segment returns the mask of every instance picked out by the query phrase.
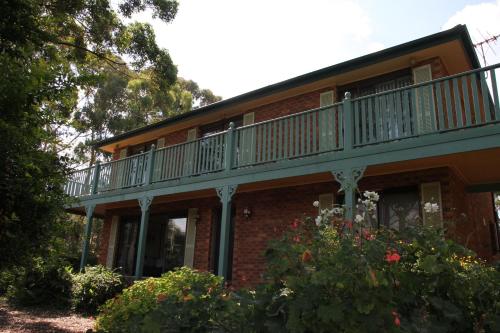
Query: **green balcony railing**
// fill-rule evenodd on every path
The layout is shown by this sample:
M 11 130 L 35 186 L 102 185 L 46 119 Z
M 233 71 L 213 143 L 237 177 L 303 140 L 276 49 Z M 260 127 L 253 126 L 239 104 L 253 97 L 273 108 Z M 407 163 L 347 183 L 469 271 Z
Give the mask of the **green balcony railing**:
M 200 139 L 159 149 L 153 149 L 148 152 L 101 164 L 72 173 L 64 189 L 68 195 L 78 197 L 165 181 L 220 172 L 229 173 L 233 170 L 327 153 L 334 151 L 358 149 L 371 145 L 380 144 L 444 132 L 460 130 L 500 122 L 500 109 L 497 76 L 499 64 L 410 86 L 352 99 L 348 92 L 343 102 L 238 128 L 234 128 Z

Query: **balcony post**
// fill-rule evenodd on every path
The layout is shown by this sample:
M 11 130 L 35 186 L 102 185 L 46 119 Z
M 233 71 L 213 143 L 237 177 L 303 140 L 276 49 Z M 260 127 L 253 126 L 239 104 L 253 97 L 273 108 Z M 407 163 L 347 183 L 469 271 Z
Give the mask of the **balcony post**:
M 84 269 L 87 263 L 88 253 L 89 252 L 90 240 L 92 230 L 93 218 L 95 207 L 95 205 L 87 205 L 86 207 L 85 205 L 86 217 L 86 223 L 83 243 L 81 259 L 80 264 L 80 271 L 81 273 Z
M 234 156 L 234 152 L 235 148 L 234 146 L 235 124 L 232 122 L 230 122 L 228 132 L 227 130 L 226 136 L 225 159 L 225 169 L 226 173 L 230 172 L 231 168 L 232 170 Z
M 140 279 L 142 277 L 143 273 L 144 260 L 147 235 L 149 219 L 150 206 L 154 196 L 145 196 L 139 199 L 138 199 L 141 210 L 141 218 L 139 236 L 136 258 L 135 277 L 136 279 Z
M 97 194 L 98 192 L 99 177 L 100 171 L 100 161 L 96 161 L 94 175 L 92 183 L 92 190 L 91 194 Z
M 156 151 L 154 143 L 148 153 L 147 160 L 147 168 L 145 178 L 145 184 L 143 185 L 150 185 L 153 179 L 154 163 L 154 159 L 155 153 Z
M 343 104 L 343 109 L 345 122 L 344 127 L 344 151 L 348 151 L 352 150 L 353 146 L 354 131 L 353 120 L 353 115 L 351 97 L 351 92 L 346 92 L 344 97 Z
M 331 171 L 337 181 L 340 183 L 341 187 L 339 191 L 343 191 L 345 196 L 345 219 L 349 221 L 353 221 L 356 210 L 356 193 L 358 190 L 358 183 L 359 179 L 361 179 L 366 168 L 367 167 L 363 166 L 359 167 L 353 167 L 340 170 Z
M 219 251 L 218 268 L 217 275 L 224 277 L 226 279 L 228 278 L 229 256 L 230 235 L 232 211 L 231 206 L 232 197 L 236 191 L 238 185 L 227 185 L 220 187 L 216 188 L 217 195 L 218 195 L 221 201 L 222 205 L 221 223 L 220 230 L 220 240 Z

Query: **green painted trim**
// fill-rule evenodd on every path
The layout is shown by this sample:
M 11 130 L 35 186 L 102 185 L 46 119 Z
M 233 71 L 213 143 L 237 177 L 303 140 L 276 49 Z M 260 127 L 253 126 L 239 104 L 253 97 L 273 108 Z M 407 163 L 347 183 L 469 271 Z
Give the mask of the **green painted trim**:
M 141 217 L 139 238 L 138 245 L 136 261 L 135 278 L 138 279 L 142 278 L 143 272 L 144 260 L 146 248 L 146 243 L 148 226 L 149 222 L 149 210 L 153 197 L 151 196 L 145 196 L 139 199 L 138 199 L 141 210 Z
M 80 272 L 82 272 L 86 266 L 87 262 L 89 249 L 90 245 L 90 240 L 92 229 L 94 213 L 95 208 L 95 204 L 87 204 L 85 207 L 86 214 L 86 218 L 87 222 L 85 228 L 84 239 L 83 241 L 82 252 L 80 264 Z
M 460 131 L 452 131 L 409 138 L 394 142 L 390 142 L 357 148 L 348 152 L 344 151 L 330 152 L 314 155 L 309 157 L 282 161 L 233 170 L 229 173 L 220 172 L 158 183 L 146 186 L 124 189 L 107 193 L 80 198 L 80 200 L 67 206 L 70 208 L 80 207 L 89 204 L 100 204 L 137 199 L 147 195 L 160 196 L 209 189 L 232 184 L 241 184 L 326 172 L 354 166 L 364 165 L 368 166 L 429 157 L 500 147 L 500 124 L 492 124 L 492 125 L 468 128 Z
M 221 222 L 220 233 L 219 255 L 218 264 L 218 270 L 217 274 L 227 279 L 229 273 L 228 269 L 229 265 L 229 256 L 230 238 L 231 216 L 231 206 L 232 198 L 236 191 L 238 185 L 224 185 L 224 186 L 216 188 L 217 195 L 218 195 L 222 204 Z

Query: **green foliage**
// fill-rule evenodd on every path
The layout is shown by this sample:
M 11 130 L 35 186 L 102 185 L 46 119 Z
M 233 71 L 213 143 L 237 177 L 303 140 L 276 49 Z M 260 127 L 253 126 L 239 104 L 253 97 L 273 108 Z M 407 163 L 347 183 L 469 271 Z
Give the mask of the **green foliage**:
M 105 68 L 110 68 L 119 73 L 128 69 L 127 64 L 120 58 L 127 57 L 132 60 L 133 69 L 137 71 L 148 71 L 154 84 L 164 90 L 176 82 L 177 71 L 167 51 L 157 46 L 151 25 L 144 23 L 124 24 L 119 15 L 127 16 L 147 9 L 167 23 L 173 19 L 177 11 L 177 2 L 170 0 L 124 0 L 117 3 L 119 9 L 115 11 L 108 0 L 86 1 L 44 1 L 20 0 L 15 1 L 1 1 L 0 22 L 0 66 L 2 73 L 0 86 L 0 191 L 0 270 L 29 262 L 30 256 L 37 255 L 44 256 L 53 250 L 52 240 L 63 226 L 60 219 L 66 199 L 62 190 L 67 170 L 68 158 L 62 157 L 61 150 L 66 147 L 60 143 L 67 135 L 75 111 L 81 106 L 79 95 L 88 95 L 97 88 Z
M 16 277 L 8 288 L 6 295 L 9 301 L 15 304 L 23 306 L 39 305 L 39 304 L 63 307 L 69 305 L 71 293 L 72 279 L 70 269 L 66 268 L 66 263 L 54 258 L 44 259 L 39 257 L 33 259 L 31 263 L 28 267 L 18 268 L 10 272 Z
M 151 278 L 137 282 L 132 286 L 124 290 L 122 294 L 106 303 L 97 319 L 96 328 L 97 332 L 209 332 L 213 331 L 238 332 L 245 332 L 247 326 L 241 304 L 235 296 L 222 287 L 222 279 L 209 273 L 197 272 L 185 267 L 165 274 L 159 278 Z
M 121 275 L 110 270 L 102 266 L 98 265 L 99 266 L 87 266 L 84 273 L 78 273 L 73 275 L 72 300 L 73 309 L 82 312 L 92 314 L 96 313 L 99 306 L 103 305 L 106 301 L 116 296 L 124 287 L 124 282 Z
M 390 230 L 380 230 L 374 233 L 360 233 L 352 232 L 349 224 L 317 226 L 311 218 L 301 223 L 295 222 L 292 229 L 281 239 L 272 243 L 268 252 L 268 283 L 260 297 L 266 302 L 267 326 L 273 331 L 312 332 L 389 332 L 395 331 L 414 332 L 493 332 L 499 330 L 500 318 L 500 273 L 474 258 L 470 252 L 453 242 L 445 239 L 442 232 L 433 228 L 413 227 L 402 235 Z

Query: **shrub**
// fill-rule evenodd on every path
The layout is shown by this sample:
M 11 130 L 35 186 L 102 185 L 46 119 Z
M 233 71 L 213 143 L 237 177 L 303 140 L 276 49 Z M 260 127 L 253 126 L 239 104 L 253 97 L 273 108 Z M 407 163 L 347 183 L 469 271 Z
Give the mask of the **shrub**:
M 271 331 L 310 332 L 494 332 L 500 331 L 500 273 L 474 257 L 471 252 L 450 240 L 445 240 L 443 230 L 415 225 L 400 233 L 389 229 L 372 230 L 362 225 L 362 219 L 355 223 L 336 219 L 330 214 L 324 212 L 318 219 L 309 218 L 302 221 L 295 221 L 282 239 L 272 242 L 268 251 L 268 282 L 259 298 L 265 303 L 266 327 L 274 327 Z
M 9 301 L 15 304 L 25 306 L 41 304 L 63 307 L 68 305 L 70 300 L 72 280 L 69 267 L 67 269 L 67 263 L 56 258 L 51 258 L 45 259 L 38 257 L 33 259 L 30 266 L 16 269 L 15 278 L 12 284 L 8 288 L 6 295 Z
M 151 278 L 137 282 L 114 299 L 109 301 L 101 308 L 101 312 L 97 319 L 96 328 L 97 332 L 181 332 L 185 331 L 194 332 L 227 331 L 233 332 L 238 331 L 244 332 L 246 326 L 243 313 L 236 297 L 222 286 L 222 279 L 209 273 L 198 272 L 186 267 L 167 273 L 158 278 Z
M 85 272 L 81 273 L 73 274 L 72 303 L 73 309 L 79 311 L 90 314 L 92 314 L 96 312 L 99 306 L 103 305 L 107 300 L 116 296 L 124 287 L 124 282 L 121 275 L 99 265 L 100 266 L 90 266 L 86 267 Z

